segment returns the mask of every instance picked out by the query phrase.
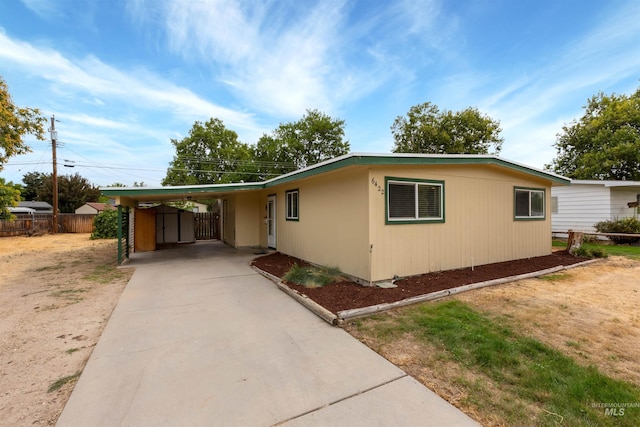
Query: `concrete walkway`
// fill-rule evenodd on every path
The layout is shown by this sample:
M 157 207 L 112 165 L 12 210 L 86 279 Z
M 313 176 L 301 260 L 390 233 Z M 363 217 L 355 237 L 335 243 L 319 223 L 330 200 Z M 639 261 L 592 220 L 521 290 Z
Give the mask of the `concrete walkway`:
M 136 270 L 105 329 L 58 422 L 58 426 L 305 426 L 343 425 L 356 426 L 458 426 L 477 425 L 474 421 L 339 328 L 332 327 L 301 306 L 248 266 L 254 254 L 249 251 L 236 251 L 216 242 L 200 242 L 178 248 L 134 255 L 130 263 Z

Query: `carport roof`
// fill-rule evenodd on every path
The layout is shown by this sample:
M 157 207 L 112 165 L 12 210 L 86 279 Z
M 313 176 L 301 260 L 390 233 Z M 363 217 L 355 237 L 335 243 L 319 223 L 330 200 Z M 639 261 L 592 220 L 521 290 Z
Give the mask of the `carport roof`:
M 550 181 L 552 185 L 569 185 L 569 179 L 559 175 L 514 162 L 491 155 L 474 155 L 466 154 L 448 155 L 399 153 L 389 154 L 357 153 L 352 153 L 332 159 L 286 174 L 261 182 L 194 185 L 184 186 L 148 187 L 108 187 L 99 189 L 106 197 L 121 197 L 133 199 L 140 201 L 162 201 L 188 198 L 197 199 L 215 198 L 239 191 L 259 190 L 350 166 L 361 165 L 492 165 L 535 176 Z

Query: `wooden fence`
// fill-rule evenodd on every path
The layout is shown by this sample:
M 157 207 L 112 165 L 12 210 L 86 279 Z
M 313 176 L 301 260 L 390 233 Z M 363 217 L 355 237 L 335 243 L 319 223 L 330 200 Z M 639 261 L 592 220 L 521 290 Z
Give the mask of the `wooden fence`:
M 52 231 L 53 219 L 53 214 L 18 214 L 13 221 L 0 220 L 0 237 L 40 234 L 48 233 Z M 89 233 L 93 232 L 93 220 L 96 215 L 92 214 L 58 214 L 58 232 L 63 233 Z
M 220 239 L 220 219 L 219 214 L 210 212 L 199 212 L 195 214 L 195 234 L 196 240 L 201 240 Z

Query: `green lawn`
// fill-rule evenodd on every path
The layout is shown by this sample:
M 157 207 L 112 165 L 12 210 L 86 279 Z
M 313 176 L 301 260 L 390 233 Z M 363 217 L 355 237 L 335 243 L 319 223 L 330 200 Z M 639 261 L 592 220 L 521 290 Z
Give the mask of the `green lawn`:
M 626 382 L 613 379 L 599 372 L 596 367 L 580 365 L 569 357 L 537 340 L 516 332 L 509 318 L 488 316 L 459 301 L 444 302 L 424 304 L 400 311 L 393 316 L 383 315 L 356 322 L 357 327 L 362 333 L 373 336 L 379 342 L 392 342 L 410 337 L 426 351 L 437 351 L 438 357 L 431 368 L 436 372 L 441 365 L 454 364 L 457 369 L 449 369 L 442 380 L 463 391 L 464 398 L 460 403 L 462 408 L 480 415 L 481 421 L 498 419 L 498 424 L 547 426 L 560 425 L 601 425 L 640 426 L 640 408 L 632 407 L 619 412 L 607 414 L 601 404 L 634 403 L 640 402 L 640 388 Z M 472 372 L 474 380 L 470 380 L 453 372 Z
M 583 246 L 589 250 L 594 249 L 602 249 L 606 255 L 613 256 L 617 255 L 621 256 L 625 256 L 632 259 L 640 259 L 640 246 L 618 245 L 609 244 L 593 243 L 584 243 Z M 554 240 L 552 242 L 553 247 L 566 247 L 566 241 Z

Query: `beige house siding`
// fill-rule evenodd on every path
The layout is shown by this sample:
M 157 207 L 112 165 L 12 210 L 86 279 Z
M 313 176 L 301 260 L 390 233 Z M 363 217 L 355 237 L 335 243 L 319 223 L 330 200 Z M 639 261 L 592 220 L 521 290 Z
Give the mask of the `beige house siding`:
M 236 222 L 235 227 L 236 239 L 236 247 L 244 247 L 259 246 L 260 242 L 260 229 L 259 225 L 260 219 L 260 212 L 259 203 L 260 197 L 258 192 L 243 192 L 235 195 L 235 208 Z
M 353 167 L 335 171 L 267 189 L 261 195 L 261 211 L 263 215 L 268 193 L 277 195 L 277 249 L 282 252 L 317 264 L 336 267 L 345 273 L 361 278 L 369 279 L 368 225 L 368 173 L 366 169 Z M 299 190 L 299 221 L 286 221 L 286 190 Z M 266 228 L 261 225 L 261 244 L 266 247 Z
M 252 191 L 232 194 L 223 199 L 223 238 L 224 242 L 234 247 L 244 247 L 259 246 L 261 241 L 260 232 L 260 207 L 259 209 L 260 196 L 258 192 Z
M 427 167 L 402 166 L 398 167 L 371 167 L 369 174 L 370 218 L 370 234 L 373 247 L 371 280 L 376 281 L 434 271 L 446 270 L 503 261 L 550 254 L 550 184 L 544 180 L 495 167 L 465 165 L 457 166 L 441 166 L 434 165 Z M 385 190 L 385 177 L 433 180 L 444 181 L 445 223 L 397 224 L 385 224 L 386 197 L 378 186 Z M 515 221 L 514 216 L 514 190 L 516 186 L 546 189 L 546 220 Z

